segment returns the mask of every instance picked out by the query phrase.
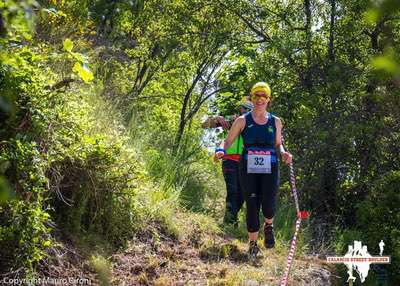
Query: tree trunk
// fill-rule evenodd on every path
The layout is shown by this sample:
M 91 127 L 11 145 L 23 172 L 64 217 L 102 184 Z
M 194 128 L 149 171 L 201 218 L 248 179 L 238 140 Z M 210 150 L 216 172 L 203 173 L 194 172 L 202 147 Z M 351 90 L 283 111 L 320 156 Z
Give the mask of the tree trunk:
M 310 0 L 305 0 L 304 2 L 305 22 L 306 44 L 306 56 L 307 60 L 306 61 L 307 63 L 305 79 L 305 84 L 307 89 L 310 94 L 312 89 L 313 84 L 312 73 L 311 63 L 312 59 L 311 60 L 312 54 L 312 46 L 311 39 L 312 41 L 311 23 L 312 17 Z

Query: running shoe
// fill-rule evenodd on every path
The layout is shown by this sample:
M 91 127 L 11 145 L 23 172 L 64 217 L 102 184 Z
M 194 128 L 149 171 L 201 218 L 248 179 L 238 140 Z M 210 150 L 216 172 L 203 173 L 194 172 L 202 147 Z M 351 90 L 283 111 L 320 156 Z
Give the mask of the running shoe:
M 259 251 L 259 248 L 256 241 L 250 241 L 249 246 L 249 252 L 248 250 L 250 258 L 256 258 L 257 255 Z
M 275 240 L 274 233 L 273 224 L 269 224 L 265 223 L 264 226 L 264 244 L 265 248 L 273 248 L 275 245 Z

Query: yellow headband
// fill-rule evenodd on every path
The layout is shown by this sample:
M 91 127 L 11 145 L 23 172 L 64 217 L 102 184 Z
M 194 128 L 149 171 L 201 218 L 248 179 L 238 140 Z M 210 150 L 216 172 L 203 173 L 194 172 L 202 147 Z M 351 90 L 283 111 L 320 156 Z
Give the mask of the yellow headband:
M 262 82 L 258 82 L 252 87 L 251 92 L 251 96 L 253 97 L 257 91 L 261 91 L 265 93 L 269 99 L 270 97 L 271 99 L 271 90 L 267 83 Z

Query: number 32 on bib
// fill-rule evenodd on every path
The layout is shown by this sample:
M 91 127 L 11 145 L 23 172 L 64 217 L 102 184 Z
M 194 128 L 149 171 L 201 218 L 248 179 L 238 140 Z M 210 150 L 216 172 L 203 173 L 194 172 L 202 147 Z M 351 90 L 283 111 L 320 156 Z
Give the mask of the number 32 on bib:
M 266 152 L 255 152 L 249 151 L 248 155 L 247 168 L 247 173 L 267 174 L 271 173 L 271 155 L 268 151 L 269 154 L 266 154 Z

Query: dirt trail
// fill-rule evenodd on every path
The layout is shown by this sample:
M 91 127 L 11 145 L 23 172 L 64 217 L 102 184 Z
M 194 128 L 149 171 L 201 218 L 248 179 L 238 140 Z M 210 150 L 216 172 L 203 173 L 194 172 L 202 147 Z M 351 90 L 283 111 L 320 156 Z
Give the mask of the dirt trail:
M 199 228 L 201 224 L 194 225 L 193 221 L 187 220 L 187 225 L 183 226 L 184 237 L 177 238 L 170 235 L 158 225 L 154 225 L 143 233 L 139 234 L 132 240 L 125 249 L 115 253 L 107 258 L 111 266 L 106 278 L 113 285 L 135 286 L 144 285 L 167 286 L 200 285 L 229 285 L 264 286 L 278 285 L 285 267 L 288 245 L 281 245 L 278 240 L 276 247 L 272 250 L 264 248 L 260 239 L 261 252 L 255 262 L 249 261 L 247 254 L 247 243 L 238 239 L 233 235 Z M 69 251 L 61 253 L 53 253 L 53 262 L 45 269 L 44 275 L 54 277 L 83 277 L 91 280 L 91 285 L 101 285 L 99 279 L 100 275 L 96 273 L 87 258 L 80 257 L 78 251 Z M 297 253 L 289 279 L 289 286 L 327 286 L 332 285 L 330 271 L 325 263 L 319 258 L 300 256 Z
M 183 240 L 179 240 L 166 237 L 156 240 L 149 238 L 133 240 L 125 251 L 112 255 L 113 271 L 113 285 L 196 285 L 279 285 L 280 279 L 286 263 L 286 247 L 270 250 L 261 247 L 260 257 L 254 262 L 248 260 L 247 253 L 247 244 L 230 237 L 215 236 L 193 241 L 189 237 Z M 331 274 L 326 265 L 319 259 L 310 257 L 296 257 L 291 273 L 289 285 L 298 286 L 322 285 L 326 286 L 331 285 L 330 278 Z

